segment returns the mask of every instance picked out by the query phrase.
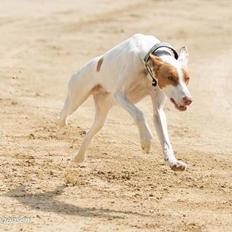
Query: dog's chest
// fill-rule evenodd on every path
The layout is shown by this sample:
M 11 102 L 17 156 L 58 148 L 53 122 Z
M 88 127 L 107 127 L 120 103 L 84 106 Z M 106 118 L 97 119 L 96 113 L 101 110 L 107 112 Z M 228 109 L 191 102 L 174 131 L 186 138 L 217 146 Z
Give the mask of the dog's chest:
M 141 77 L 133 83 L 131 84 L 127 90 L 127 96 L 130 101 L 134 103 L 136 103 L 142 99 L 146 96 L 148 95 L 151 90 L 151 84 L 147 77 Z

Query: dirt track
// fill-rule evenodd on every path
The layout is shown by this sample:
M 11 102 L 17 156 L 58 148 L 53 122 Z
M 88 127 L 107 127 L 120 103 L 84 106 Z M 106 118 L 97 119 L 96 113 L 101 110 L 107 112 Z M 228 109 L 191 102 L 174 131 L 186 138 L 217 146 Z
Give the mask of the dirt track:
M 0 206 L 0 231 L 118 231 L 122 232 L 173 231 L 232 231 L 232 102 L 232 69 L 231 60 L 232 54 L 231 1 L 156 1 L 142 0 L 130 1 L 90 0 L 86 1 L 64 0 L 53 1 L 2 0 L 0 7 L 0 114 L 1 121 L 0 172 L 1 187 Z M 136 32 L 155 35 L 162 40 L 170 42 L 176 47 L 187 45 L 190 55 L 190 66 L 191 76 L 190 89 L 195 101 L 186 113 L 177 112 L 169 102 L 166 108 L 171 139 L 178 158 L 188 162 L 189 168 L 184 173 L 175 173 L 164 164 L 159 143 L 152 122 L 152 113 L 150 99 L 146 99 L 138 105 L 145 113 L 154 134 L 151 154 L 145 156 L 140 149 L 137 130 L 131 118 L 122 109 L 115 107 L 111 112 L 105 127 L 94 139 L 88 151 L 88 159 L 80 166 L 71 163 L 70 154 L 78 148 L 94 117 L 94 106 L 91 98 L 71 117 L 69 127 L 58 131 L 56 123 L 66 92 L 67 83 L 71 74 L 90 58 L 100 54 Z M 4 224 L 3 219 L 26 217 L 29 222 Z

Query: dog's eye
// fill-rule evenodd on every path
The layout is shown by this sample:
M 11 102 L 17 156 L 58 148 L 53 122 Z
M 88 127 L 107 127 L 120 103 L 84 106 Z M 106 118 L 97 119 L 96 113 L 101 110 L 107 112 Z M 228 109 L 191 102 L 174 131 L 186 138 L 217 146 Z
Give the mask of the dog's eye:
M 172 76 L 168 76 L 168 80 L 173 81 L 174 81 L 173 77 Z

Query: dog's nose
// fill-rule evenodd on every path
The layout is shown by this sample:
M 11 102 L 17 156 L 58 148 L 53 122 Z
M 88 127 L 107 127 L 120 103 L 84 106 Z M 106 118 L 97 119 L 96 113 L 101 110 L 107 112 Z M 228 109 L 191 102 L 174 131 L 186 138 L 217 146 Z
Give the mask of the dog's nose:
M 185 96 L 184 98 L 183 96 L 183 101 L 185 105 L 190 105 L 192 102 L 192 98 L 190 97 Z

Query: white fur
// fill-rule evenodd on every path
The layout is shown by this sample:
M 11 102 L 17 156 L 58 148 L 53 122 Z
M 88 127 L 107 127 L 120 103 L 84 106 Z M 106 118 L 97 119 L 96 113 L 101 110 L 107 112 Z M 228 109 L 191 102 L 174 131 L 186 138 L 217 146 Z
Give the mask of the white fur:
M 144 66 L 143 59 L 152 46 L 160 41 L 156 37 L 139 34 L 136 34 L 113 48 L 101 56 L 93 59 L 85 65 L 75 74 L 70 79 L 68 90 L 68 95 L 61 113 L 60 124 L 65 126 L 67 117 L 71 114 L 86 100 L 89 95 L 94 95 L 96 110 L 95 120 L 91 128 L 87 134 L 74 160 L 81 163 L 84 159 L 86 150 L 92 138 L 103 126 L 107 115 L 111 107 L 116 104 L 120 106 L 129 113 L 134 120 L 138 128 L 142 150 L 147 153 L 150 151 L 152 136 L 143 114 L 135 105 L 135 104 L 149 94 L 153 103 L 154 121 L 157 132 L 162 146 L 165 159 L 172 169 L 181 170 L 185 169 L 186 165 L 182 162 L 176 159 L 169 139 L 165 115 L 163 108 L 166 97 L 173 98 L 177 103 L 181 105 L 183 96 L 190 96 L 187 88 L 183 80 L 181 69 L 182 65 L 187 65 L 187 51 L 183 48 L 180 53 L 180 60 L 176 60 L 170 56 L 160 56 L 164 61 L 169 63 L 174 66 L 178 70 L 179 76 L 182 80 L 178 86 L 169 86 L 162 90 L 157 87 L 154 91 L 150 81 L 146 75 Z M 102 56 L 103 60 L 99 73 L 96 69 L 98 61 Z

